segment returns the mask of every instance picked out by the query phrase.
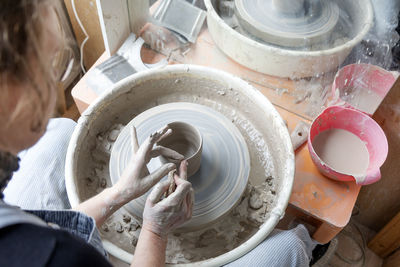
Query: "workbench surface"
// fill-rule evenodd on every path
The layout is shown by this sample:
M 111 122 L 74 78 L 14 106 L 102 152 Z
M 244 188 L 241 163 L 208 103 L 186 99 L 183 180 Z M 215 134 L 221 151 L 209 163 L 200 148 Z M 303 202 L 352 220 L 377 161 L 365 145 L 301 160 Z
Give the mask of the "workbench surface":
M 321 243 L 329 242 L 349 221 L 361 187 L 354 182 L 338 182 L 321 175 L 312 161 L 305 144 L 296 151 L 296 171 L 293 189 L 287 212 L 292 213 L 313 225 L 317 229 L 313 234 L 313 238 Z M 187 64 L 195 64 L 215 68 L 229 72 L 249 82 L 271 101 L 284 120 L 288 122 L 289 131 L 292 131 L 300 120 L 310 123 L 315 115 L 310 110 L 310 105 L 316 104 L 308 99 L 298 100 L 295 90 L 295 81 L 284 78 L 274 77 L 256 72 L 240 65 L 228 57 L 216 47 L 206 27 L 203 27 L 196 43 L 188 47 L 184 56 L 177 58 L 170 57 L 170 64 L 182 63 Z M 86 83 L 86 73 L 72 90 L 72 94 L 81 114 L 98 96 Z M 147 63 L 155 63 L 166 56 L 147 48 L 142 48 L 142 60 Z M 91 68 L 108 59 L 108 55 L 104 53 Z M 306 86 L 309 79 L 304 80 Z

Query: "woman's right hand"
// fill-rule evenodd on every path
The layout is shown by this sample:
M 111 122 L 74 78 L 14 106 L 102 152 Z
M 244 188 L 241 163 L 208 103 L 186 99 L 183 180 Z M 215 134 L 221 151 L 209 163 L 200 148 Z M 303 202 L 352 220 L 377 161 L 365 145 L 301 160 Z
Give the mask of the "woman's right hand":
M 182 160 L 180 168 L 180 175 L 175 174 L 174 177 L 176 188 L 174 192 L 164 199 L 160 200 L 164 193 L 168 190 L 170 183 L 168 180 L 160 182 L 157 184 L 147 199 L 143 215 L 143 228 L 152 232 L 163 238 L 165 238 L 171 231 L 190 219 L 192 215 L 192 211 L 194 200 L 194 192 L 191 183 L 183 179 L 187 176 L 187 162 Z

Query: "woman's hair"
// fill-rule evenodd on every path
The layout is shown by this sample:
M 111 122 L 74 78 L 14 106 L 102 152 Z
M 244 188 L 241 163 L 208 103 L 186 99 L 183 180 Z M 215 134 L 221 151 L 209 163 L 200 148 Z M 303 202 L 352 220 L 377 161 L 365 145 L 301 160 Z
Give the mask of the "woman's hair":
M 41 118 L 48 107 L 49 96 L 54 95 L 49 93 L 49 90 L 55 90 L 56 84 L 58 78 L 53 65 L 54 61 L 48 60 L 49 56 L 43 44 L 43 36 L 47 27 L 49 22 L 47 14 L 52 10 L 57 12 L 56 6 L 60 4 L 60 1 L 54 0 L 0 0 L 0 105 L 0 113 L 2 108 L 6 106 L 11 83 L 21 85 L 24 89 L 18 102 L 13 110 L 8 117 L 10 121 L 16 118 L 21 108 L 25 108 L 27 103 L 32 102 L 34 98 L 39 100 L 38 106 L 34 107 L 33 111 L 36 118 Z M 36 128 L 41 128 L 42 121 L 38 120 L 31 127 L 34 132 Z M 45 88 L 38 84 L 37 74 L 39 75 L 46 85 Z M 59 27 L 61 35 L 52 37 L 53 38 L 58 38 L 62 37 L 62 29 Z

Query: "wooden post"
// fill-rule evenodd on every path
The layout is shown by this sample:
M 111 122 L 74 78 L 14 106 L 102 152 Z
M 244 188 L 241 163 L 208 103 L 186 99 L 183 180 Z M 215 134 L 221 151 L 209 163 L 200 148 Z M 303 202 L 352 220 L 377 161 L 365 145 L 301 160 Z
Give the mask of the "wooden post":
M 400 211 L 384 228 L 380 230 L 376 236 L 369 242 L 368 247 L 378 255 L 383 258 L 385 258 L 391 253 L 400 247 Z
M 84 50 L 84 63 L 86 68 L 89 69 L 98 58 L 100 57 L 104 50 L 104 46 L 103 39 L 101 31 L 96 2 L 95 0 L 75 0 L 75 4 L 78 15 L 89 36 L 89 39 L 85 45 Z M 76 19 L 72 9 L 71 0 L 64 0 L 68 14 L 70 18 L 71 24 L 76 38 L 79 45 L 80 46 L 85 37 Z
M 57 94 L 56 109 L 57 115 L 61 116 L 65 113 L 67 109 L 66 102 L 65 91 L 63 86 L 62 83 L 58 83 L 57 88 Z
M 384 260 L 382 267 L 396 267 L 400 266 L 400 249 L 393 254 Z

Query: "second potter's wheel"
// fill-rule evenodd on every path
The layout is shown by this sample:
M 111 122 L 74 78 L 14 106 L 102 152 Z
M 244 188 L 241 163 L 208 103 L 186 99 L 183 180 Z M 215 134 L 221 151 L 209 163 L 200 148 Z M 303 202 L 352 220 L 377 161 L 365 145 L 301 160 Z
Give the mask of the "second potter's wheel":
M 328 40 L 339 19 L 339 10 L 338 6 L 334 1 L 328 0 L 246 0 L 235 0 L 235 13 L 242 27 L 248 32 L 258 38 L 266 42 L 287 47 L 301 47 Z
M 161 105 L 150 109 L 136 116 L 121 132 L 112 148 L 110 160 L 110 175 L 112 183 L 116 183 L 126 166 L 131 156 L 131 141 L 129 128 L 133 124 L 137 130 L 139 145 L 150 135 L 167 124 L 176 121 L 186 122 L 194 126 L 201 132 L 203 139 L 203 149 L 200 170 L 189 178 L 195 193 L 195 200 L 192 219 L 179 228 L 184 231 L 198 229 L 211 223 L 231 210 L 239 200 L 247 185 L 250 169 L 250 158 L 246 142 L 239 131 L 232 122 L 218 112 L 208 107 L 197 104 L 180 102 Z M 125 207 L 132 215 L 141 219 L 146 198 L 149 193 L 128 203 Z M 159 158 L 153 158 L 147 166 L 151 173 L 161 165 Z

